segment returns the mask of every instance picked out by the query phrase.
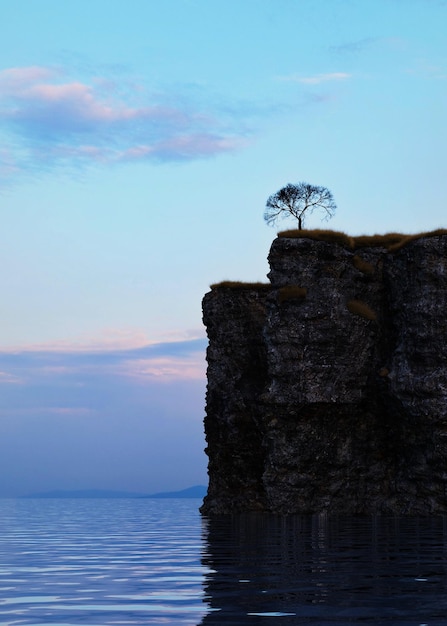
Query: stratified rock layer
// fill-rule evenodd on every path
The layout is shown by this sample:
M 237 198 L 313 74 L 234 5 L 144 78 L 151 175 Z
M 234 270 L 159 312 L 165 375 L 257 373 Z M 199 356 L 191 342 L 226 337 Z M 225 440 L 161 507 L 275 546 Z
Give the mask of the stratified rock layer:
M 218 286 L 204 297 L 203 312 L 209 338 L 207 402 L 205 424 L 209 462 L 209 489 L 201 511 L 207 515 L 258 510 L 280 513 L 310 513 L 328 511 L 344 513 L 445 513 L 447 504 L 447 236 L 416 239 L 392 254 L 383 248 L 348 249 L 338 244 L 302 238 L 278 237 L 273 243 L 269 255 L 271 288 Z

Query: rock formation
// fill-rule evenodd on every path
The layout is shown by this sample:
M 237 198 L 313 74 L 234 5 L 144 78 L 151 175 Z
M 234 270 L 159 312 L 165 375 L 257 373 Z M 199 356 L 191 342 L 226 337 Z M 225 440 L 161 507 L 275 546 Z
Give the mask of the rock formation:
M 221 283 L 203 297 L 203 316 L 209 338 L 207 402 L 205 424 L 209 462 L 209 488 L 201 511 L 207 515 L 251 511 L 269 511 L 277 513 L 312 513 L 316 512 L 429 514 L 447 512 L 447 237 L 443 234 L 431 233 L 390 247 L 386 237 L 339 240 L 308 239 L 305 231 L 290 232 L 275 238 L 269 253 L 270 285 Z

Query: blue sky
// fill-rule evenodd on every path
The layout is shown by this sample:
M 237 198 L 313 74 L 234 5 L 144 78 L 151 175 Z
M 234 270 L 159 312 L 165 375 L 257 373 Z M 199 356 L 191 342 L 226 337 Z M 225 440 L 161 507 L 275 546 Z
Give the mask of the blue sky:
M 0 311 L 0 496 L 39 490 L 97 488 L 142 491 L 177 489 L 206 481 L 203 430 L 206 338 L 201 321 L 201 299 L 211 283 L 224 279 L 265 280 L 268 250 L 276 231 L 262 221 L 266 198 L 288 182 L 304 181 L 329 187 L 339 208 L 329 227 L 355 234 L 394 231 L 414 232 L 446 226 L 446 206 L 447 2 L 440 0 L 223 0 L 78 0 L 0 0 L 0 199 L 3 238 L 0 248 L 0 288 L 3 296 Z M 317 214 L 306 225 L 320 227 Z

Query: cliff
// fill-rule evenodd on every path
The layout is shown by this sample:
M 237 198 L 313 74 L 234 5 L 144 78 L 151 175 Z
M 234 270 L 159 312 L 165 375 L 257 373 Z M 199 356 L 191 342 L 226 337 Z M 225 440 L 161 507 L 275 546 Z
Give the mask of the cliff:
M 406 240 L 379 238 L 344 239 L 329 241 L 307 238 L 305 232 L 291 232 L 274 239 L 269 255 L 270 285 L 221 283 L 204 296 L 203 317 L 209 338 L 207 402 L 205 424 L 209 462 L 209 488 L 201 511 L 209 515 L 257 510 L 281 513 L 312 513 L 316 512 L 425 514 L 447 512 L 447 236 L 435 233 Z

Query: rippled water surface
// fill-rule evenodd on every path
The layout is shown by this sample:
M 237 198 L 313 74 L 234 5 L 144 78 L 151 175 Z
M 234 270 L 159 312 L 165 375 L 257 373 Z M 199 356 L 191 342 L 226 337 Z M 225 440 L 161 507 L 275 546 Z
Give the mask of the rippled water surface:
M 202 520 L 198 512 L 199 500 L 0 500 L 0 625 L 50 624 L 62 626 L 83 625 L 141 624 L 236 625 L 309 624 L 313 625 L 374 624 L 447 626 L 447 521 L 444 517 L 404 518 L 279 517 L 264 515 L 250 515 Z
M 203 577 L 206 568 L 201 563 L 201 521 L 198 512 L 199 500 L 79 500 L 51 499 L 45 500 L 0 500 L 0 624 L 102 624 L 198 624 L 206 610 L 204 602 Z

